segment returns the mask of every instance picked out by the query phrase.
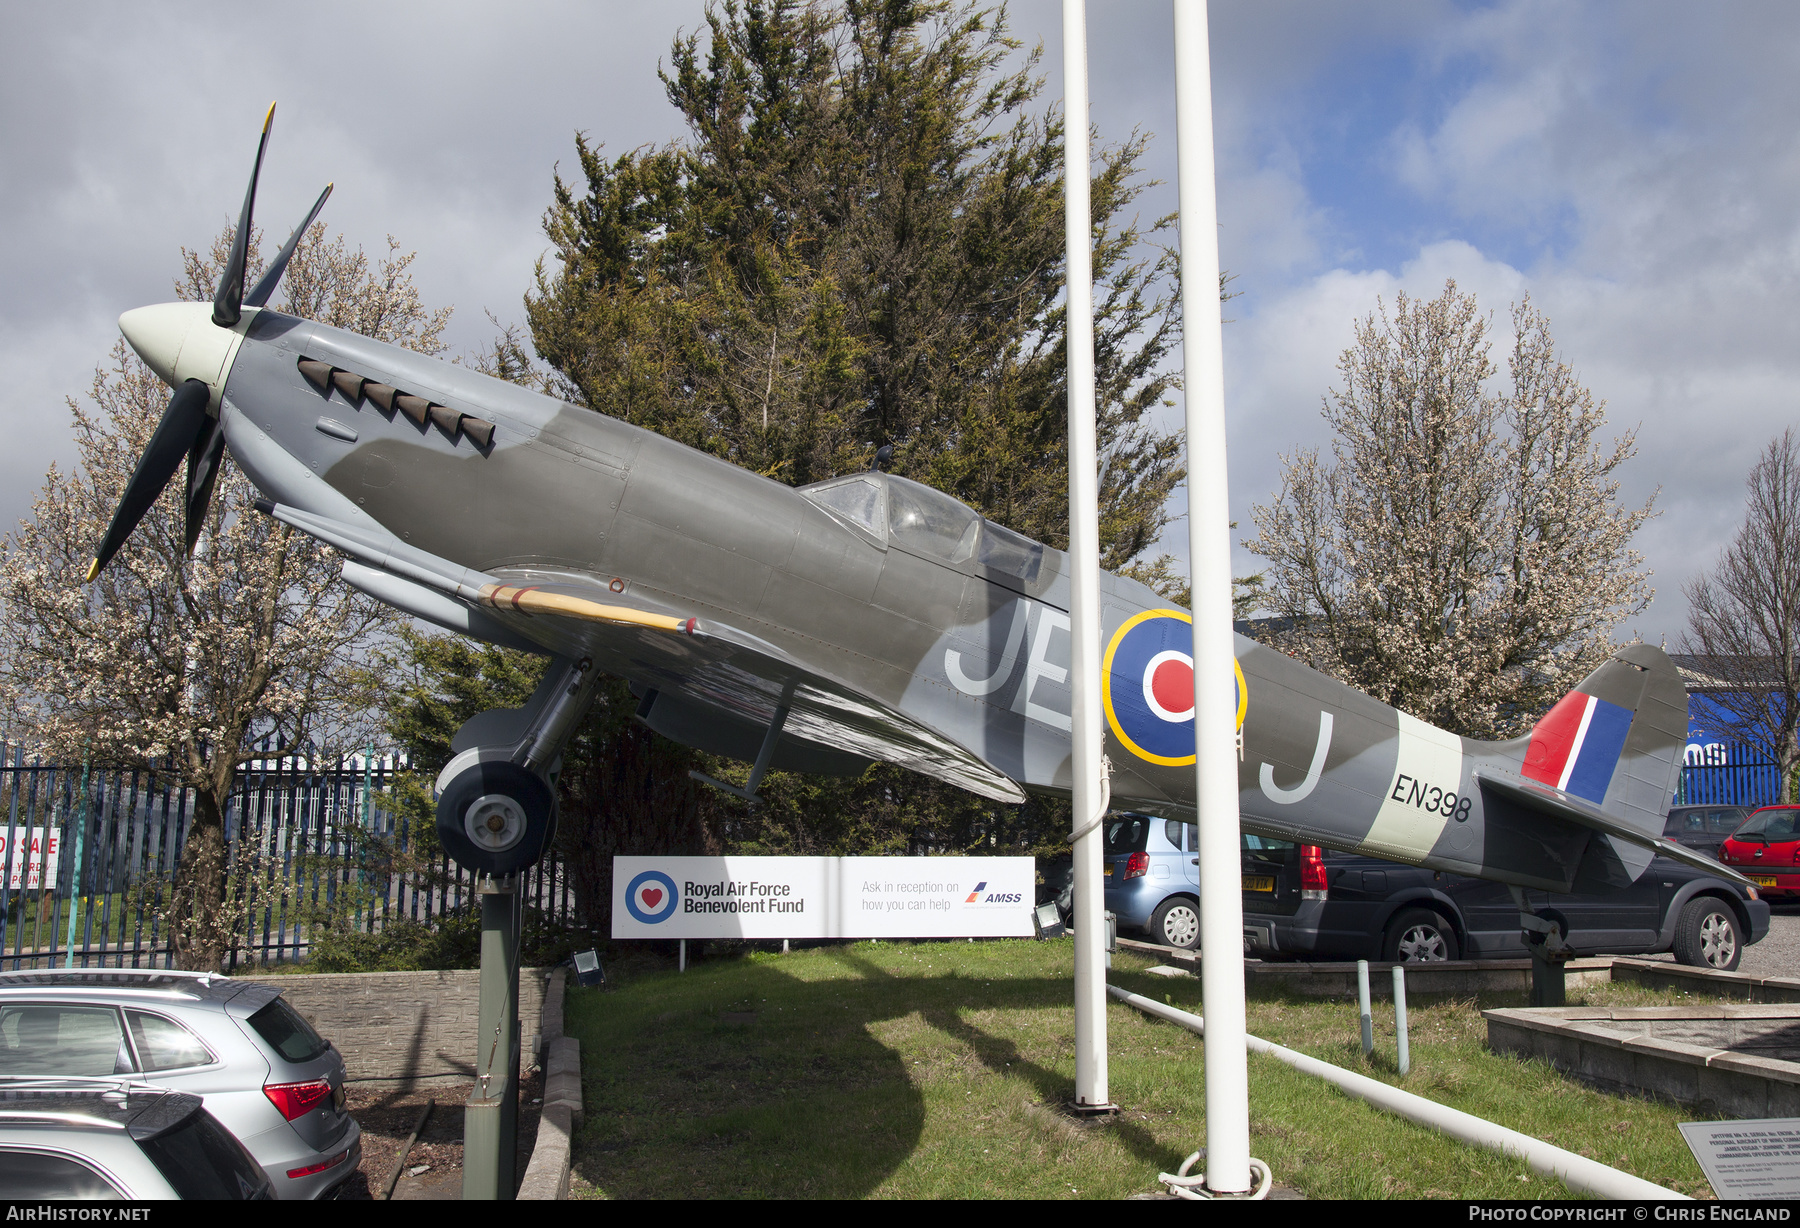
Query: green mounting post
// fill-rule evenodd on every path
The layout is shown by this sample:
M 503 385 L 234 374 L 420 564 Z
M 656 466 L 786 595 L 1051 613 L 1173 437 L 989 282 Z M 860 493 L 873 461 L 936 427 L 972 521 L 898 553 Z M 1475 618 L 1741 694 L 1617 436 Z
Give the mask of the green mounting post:
M 516 1190 L 517 1105 L 521 1039 L 518 1016 L 518 952 L 519 918 L 515 876 L 485 879 L 478 886 L 482 918 L 478 1043 L 475 1066 L 476 1083 L 465 1109 L 465 1134 L 462 1196 L 464 1200 L 513 1200 Z

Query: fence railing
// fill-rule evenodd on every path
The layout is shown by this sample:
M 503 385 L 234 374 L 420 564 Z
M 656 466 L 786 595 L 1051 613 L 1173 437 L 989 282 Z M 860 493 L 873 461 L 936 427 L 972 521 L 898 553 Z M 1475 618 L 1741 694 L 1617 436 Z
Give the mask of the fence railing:
M 241 769 L 223 820 L 228 868 L 229 966 L 297 961 L 308 956 L 322 915 L 358 933 L 377 933 L 398 917 L 425 923 L 475 907 L 474 878 L 443 855 L 421 862 L 409 823 L 394 802 L 394 789 L 406 767 L 390 755 L 359 755 L 327 763 L 294 758 L 253 761 Z M 175 949 L 163 909 L 194 817 L 194 795 L 165 773 L 28 762 L 23 748 L 0 746 L 0 971 L 31 967 L 174 967 Z M 576 922 L 575 892 L 554 852 L 520 878 L 522 902 L 552 924 Z
M 1781 801 L 1782 783 L 1779 765 L 1762 759 L 1754 749 L 1746 745 L 1715 743 L 1705 748 L 1707 753 L 1684 766 L 1674 801 L 1677 805 L 1725 805 L 1758 806 Z

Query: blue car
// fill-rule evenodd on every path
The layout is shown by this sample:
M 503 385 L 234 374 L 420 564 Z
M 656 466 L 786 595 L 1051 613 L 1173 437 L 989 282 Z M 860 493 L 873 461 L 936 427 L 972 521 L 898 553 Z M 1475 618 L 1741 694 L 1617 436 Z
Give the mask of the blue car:
M 1199 942 L 1197 825 L 1130 813 L 1110 814 L 1104 826 L 1105 907 L 1117 916 L 1119 928 L 1147 930 L 1152 942 L 1189 950 Z

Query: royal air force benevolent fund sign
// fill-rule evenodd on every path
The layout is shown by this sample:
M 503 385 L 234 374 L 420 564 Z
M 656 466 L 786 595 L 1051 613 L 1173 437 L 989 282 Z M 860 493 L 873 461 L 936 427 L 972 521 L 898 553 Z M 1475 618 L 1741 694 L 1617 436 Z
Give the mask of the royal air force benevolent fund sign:
M 618 857 L 614 858 L 613 938 L 888 938 L 1032 936 L 1035 871 L 1033 858 L 801 857 Z

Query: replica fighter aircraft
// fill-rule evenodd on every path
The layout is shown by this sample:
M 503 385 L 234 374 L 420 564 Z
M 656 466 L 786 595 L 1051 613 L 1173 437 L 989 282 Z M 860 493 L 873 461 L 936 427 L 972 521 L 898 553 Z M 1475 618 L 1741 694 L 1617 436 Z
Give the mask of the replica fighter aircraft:
M 443 845 L 467 868 L 502 875 L 535 862 L 551 834 L 558 755 L 605 673 L 630 680 L 645 724 L 675 741 L 754 764 L 744 789 L 713 782 L 751 800 L 768 769 L 848 775 L 887 760 L 1004 803 L 1070 791 L 1069 561 L 933 489 L 877 470 L 792 489 L 643 429 L 445 361 L 264 308 L 305 224 L 247 295 L 243 270 L 256 182 L 254 173 L 214 303 L 143 306 L 120 317 L 123 336 L 175 393 L 93 562 L 97 575 L 186 459 L 190 543 L 198 531 L 224 447 L 264 496 L 259 509 L 343 552 L 346 582 L 408 614 L 458 633 L 551 656 L 543 682 L 525 708 L 485 712 L 463 726 L 437 784 Z M 1553 892 L 1626 886 L 1660 853 L 1733 876 L 1708 858 L 1659 839 L 1686 741 L 1686 691 L 1669 658 L 1648 645 L 1623 646 L 1520 739 L 1489 744 L 1439 730 L 1240 635 L 1236 699 L 1241 814 L 1245 830 Z M 1165 816 L 1191 816 L 1195 797 L 1191 618 L 1142 583 L 1103 575 L 1103 688 L 1112 803 Z

